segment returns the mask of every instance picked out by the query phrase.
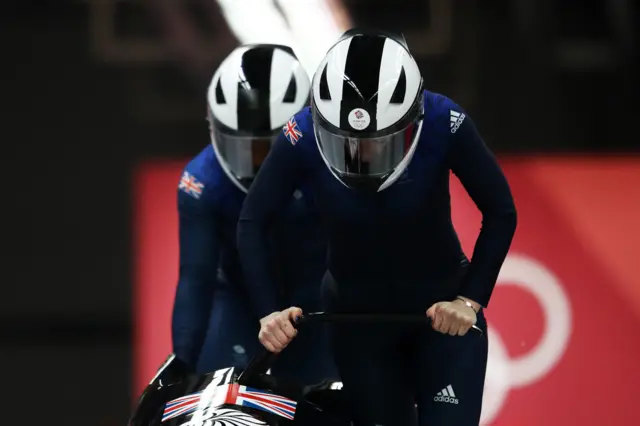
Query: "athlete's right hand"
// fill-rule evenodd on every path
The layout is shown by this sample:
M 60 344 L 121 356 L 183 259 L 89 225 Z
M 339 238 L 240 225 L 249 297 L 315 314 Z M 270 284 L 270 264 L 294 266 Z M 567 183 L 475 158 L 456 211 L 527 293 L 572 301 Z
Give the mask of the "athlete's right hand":
M 271 352 L 278 353 L 284 349 L 292 340 L 297 335 L 297 331 L 292 323 L 303 314 L 302 310 L 297 307 L 291 307 L 282 311 L 272 313 L 260 320 L 260 325 L 259 340 L 264 347 Z

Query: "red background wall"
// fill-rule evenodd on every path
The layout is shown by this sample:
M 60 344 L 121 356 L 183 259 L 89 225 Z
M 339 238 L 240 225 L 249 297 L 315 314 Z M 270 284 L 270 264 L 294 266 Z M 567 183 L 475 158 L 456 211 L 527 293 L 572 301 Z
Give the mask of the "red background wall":
M 487 314 L 490 325 L 490 354 L 483 417 L 485 423 L 506 426 L 640 424 L 634 403 L 640 391 L 640 331 L 640 281 L 637 270 L 640 235 L 640 159 L 634 158 L 514 158 L 501 161 L 514 193 L 519 214 L 519 227 Z M 136 173 L 134 224 L 135 236 L 135 326 L 134 393 L 138 394 L 170 350 L 170 322 L 172 301 L 177 280 L 177 237 L 176 186 L 183 166 L 182 162 L 145 163 Z M 480 225 L 480 215 L 456 179 L 452 177 L 452 198 L 454 221 L 466 252 L 471 253 Z

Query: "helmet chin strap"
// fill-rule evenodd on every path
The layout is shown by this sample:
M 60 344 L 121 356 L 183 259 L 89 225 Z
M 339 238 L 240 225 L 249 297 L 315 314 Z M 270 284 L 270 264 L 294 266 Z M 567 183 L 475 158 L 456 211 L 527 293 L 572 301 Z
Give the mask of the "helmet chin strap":
M 376 194 L 380 186 L 380 182 L 383 181 L 386 175 L 377 177 L 367 176 L 363 176 L 355 177 L 343 176 L 340 180 L 345 182 L 348 187 L 355 190 L 372 194 Z

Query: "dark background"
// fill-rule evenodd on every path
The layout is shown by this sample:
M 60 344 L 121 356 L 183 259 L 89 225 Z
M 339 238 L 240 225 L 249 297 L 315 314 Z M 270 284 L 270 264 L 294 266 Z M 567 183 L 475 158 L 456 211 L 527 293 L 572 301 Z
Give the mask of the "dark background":
M 0 92 L 2 96 L 2 167 L 7 197 L 3 198 L 3 291 L 0 300 L 0 361 L 6 405 L 2 422 L 36 426 L 44 416 L 61 425 L 124 425 L 130 405 L 131 271 L 130 219 L 132 194 L 130 179 L 135 165 L 149 158 L 188 158 L 209 142 L 204 118 L 206 85 L 217 64 L 237 43 L 213 1 L 175 1 L 172 6 L 182 10 L 196 36 L 195 53 L 186 53 L 157 5 L 164 1 L 4 1 L 0 10 Z M 488 144 L 499 154 L 578 152 L 638 152 L 640 143 L 635 124 L 638 114 L 638 9 L 631 1 L 504 1 L 346 0 L 354 24 L 403 30 L 420 63 L 428 88 L 451 96 L 473 116 Z M 120 48 L 105 47 L 99 36 L 105 28 L 113 30 Z M 451 32 L 427 32 L 443 23 L 448 9 L 452 11 Z M 450 36 L 450 43 L 434 43 L 434 38 Z

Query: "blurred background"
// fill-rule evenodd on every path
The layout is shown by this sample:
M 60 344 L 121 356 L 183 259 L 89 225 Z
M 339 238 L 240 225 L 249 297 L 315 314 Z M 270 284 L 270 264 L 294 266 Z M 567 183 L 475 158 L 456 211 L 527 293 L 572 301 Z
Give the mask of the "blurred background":
M 3 292 L 0 301 L 0 363 L 6 395 L 3 424 L 40 425 L 43 418 L 70 426 L 123 426 L 135 397 L 169 351 L 169 316 L 177 275 L 177 230 L 174 194 L 182 166 L 209 142 L 205 113 L 205 89 L 217 65 L 238 43 L 260 41 L 292 44 L 310 73 L 340 32 L 352 26 L 369 26 L 403 31 L 424 75 L 427 88 L 450 96 L 471 114 L 487 143 L 498 155 L 512 186 L 520 216 L 519 229 L 488 313 L 492 334 L 483 423 L 499 425 L 640 425 L 634 398 L 640 391 L 637 357 L 640 352 L 640 282 L 636 270 L 640 232 L 640 140 L 636 125 L 640 87 L 638 52 L 639 5 L 631 0 L 554 1 L 550 0 L 218 0 L 5 0 L 0 11 L 0 86 L 5 154 L 1 155 L 5 182 L 19 182 L 3 202 Z M 471 251 L 481 217 L 456 183 L 452 187 L 455 222 L 466 250 Z

